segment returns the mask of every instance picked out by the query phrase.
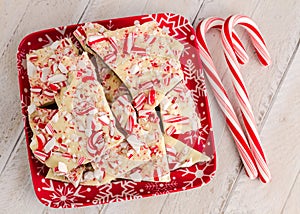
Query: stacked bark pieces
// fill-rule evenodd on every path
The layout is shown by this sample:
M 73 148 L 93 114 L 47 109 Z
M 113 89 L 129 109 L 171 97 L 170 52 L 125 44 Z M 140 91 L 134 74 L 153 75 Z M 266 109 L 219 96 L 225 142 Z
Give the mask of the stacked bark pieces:
M 45 48 L 33 51 L 27 55 L 27 67 L 31 90 L 31 104 L 28 108 L 29 120 L 33 135 L 30 147 L 36 158 L 49 167 L 47 178 L 71 183 L 75 186 L 82 185 L 101 185 L 117 179 L 130 179 L 134 181 L 153 181 L 166 182 L 170 181 L 170 171 L 183 167 L 188 167 L 198 162 L 209 161 L 208 157 L 171 136 L 201 128 L 199 115 L 190 92 L 183 82 L 183 74 L 179 60 L 183 47 L 181 43 L 168 35 L 153 22 L 143 24 L 111 31 L 98 24 L 88 23 L 77 28 L 74 34 L 85 51 L 81 54 L 68 38 L 56 42 Z M 96 60 L 95 66 L 88 56 L 94 56 Z M 57 105 L 57 109 L 48 108 L 53 103 Z M 155 110 L 159 105 L 161 112 Z

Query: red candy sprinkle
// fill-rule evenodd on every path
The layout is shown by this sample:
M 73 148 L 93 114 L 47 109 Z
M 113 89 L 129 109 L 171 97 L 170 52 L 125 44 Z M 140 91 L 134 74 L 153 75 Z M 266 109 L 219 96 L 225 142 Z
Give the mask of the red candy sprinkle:
M 128 34 L 126 34 L 124 42 L 123 51 L 123 52 L 128 54 L 130 53 L 132 48 L 133 48 L 134 42 L 134 34 L 132 33 Z
M 164 122 L 168 123 L 172 123 L 187 124 L 190 122 L 188 117 L 180 116 L 165 114 L 161 116 L 163 117 L 163 120 Z
M 37 157 L 40 161 L 44 162 L 43 163 L 47 160 L 48 156 L 47 154 L 41 151 L 37 150 L 33 152 L 36 158 Z
M 115 140 L 120 140 L 121 138 L 121 136 L 119 135 L 117 135 L 115 136 L 114 137 Z
M 153 89 L 152 88 L 149 92 L 148 97 L 148 103 L 149 105 L 153 105 L 155 103 L 156 97 L 156 91 Z
M 94 76 L 85 76 L 82 78 L 82 82 L 84 82 L 84 83 L 88 81 L 92 81 L 96 79 L 95 78 Z
M 143 56 L 146 56 L 146 49 L 144 48 L 137 47 L 133 47 L 131 50 L 132 53 Z
M 38 149 L 41 150 L 43 149 L 46 142 L 46 138 L 43 134 L 39 134 L 36 136 L 38 144 Z
M 166 134 L 170 136 L 176 132 L 176 128 L 174 126 L 170 126 L 165 130 Z
M 117 58 L 115 53 L 110 53 L 104 57 L 104 61 L 107 63 L 113 63 L 116 59 Z
M 86 34 L 84 28 L 81 26 L 79 26 L 74 33 L 76 35 L 78 35 L 86 38 Z
M 30 61 L 33 62 L 38 60 L 38 56 L 36 55 L 31 55 L 29 58 Z
M 135 122 L 133 117 L 130 115 L 129 114 L 128 120 L 126 126 L 126 130 L 130 133 L 134 132 L 133 131 L 134 126 Z
M 140 93 L 139 95 L 135 97 L 132 103 L 133 105 L 138 111 L 142 109 L 143 108 L 146 101 L 146 97 L 144 93 Z
M 51 83 L 50 85 L 49 83 L 49 87 L 48 85 L 49 89 L 51 89 L 53 91 L 58 91 L 60 88 L 61 87 L 57 84 Z

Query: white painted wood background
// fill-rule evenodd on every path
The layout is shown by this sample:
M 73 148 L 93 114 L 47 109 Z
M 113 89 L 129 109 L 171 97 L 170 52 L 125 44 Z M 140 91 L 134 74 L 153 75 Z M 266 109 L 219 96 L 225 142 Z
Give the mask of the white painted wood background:
M 118 0 L 68 0 L 64 1 L 54 0 L 47 1 L 21 0 L 0 0 L 0 102 L 0 213 L 125 213 L 162 214 L 173 213 L 180 214 L 201 213 L 282 213 L 295 214 L 300 213 L 300 179 L 299 175 L 300 161 L 300 54 L 299 46 L 300 36 L 300 0 L 251 0 L 247 1 L 233 0 L 175 0 L 171 1 L 131 0 L 124 1 Z M 271 184 L 264 185 L 258 181 L 250 181 L 245 175 L 231 137 L 226 127 L 221 113 L 210 91 L 209 95 L 218 159 L 217 174 L 214 180 L 206 186 L 194 190 L 167 195 L 131 201 L 77 209 L 54 209 L 48 208 L 38 202 L 33 191 L 27 158 L 19 98 L 16 63 L 16 52 L 18 44 L 25 35 L 37 30 L 58 26 L 110 18 L 158 12 L 174 12 L 184 15 L 195 26 L 201 18 L 211 16 L 226 17 L 231 14 L 239 13 L 251 16 L 259 26 L 265 37 L 273 62 L 272 66 L 265 68 L 261 67 L 255 57 L 252 46 L 248 44 L 248 39 L 246 35 L 242 37 L 251 58 L 250 63 L 242 68 L 242 73 L 249 91 L 251 100 L 273 177 Z M 208 38 L 210 49 L 227 88 L 231 87 L 218 36 L 218 32 L 212 31 Z

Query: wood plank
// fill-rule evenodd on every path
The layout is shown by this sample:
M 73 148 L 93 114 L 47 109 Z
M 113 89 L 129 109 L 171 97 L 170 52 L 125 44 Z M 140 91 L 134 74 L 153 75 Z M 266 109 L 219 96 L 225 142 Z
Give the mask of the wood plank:
M 299 171 L 294 185 L 287 200 L 284 208 L 283 211 L 284 214 L 299 213 L 300 213 L 299 199 L 300 193 L 300 180 Z
M 27 7 L 28 7 L 30 1 L 28 0 L 21 1 L 15 0 L 11 0 L 13 1 L 0 1 L 0 11 L 1 17 L 0 22 L 0 26 L 2 30 L 0 32 L 0 39 L 1 37 L 0 44 L 0 56 L 2 56 L 3 52 L 6 50 L 8 42 L 16 29 L 25 12 Z M 12 15 L 13 12 L 13 17 Z
M 55 26 L 59 26 L 77 22 L 83 11 L 86 5 L 86 1 L 82 0 L 75 2 L 70 0 L 60 3 L 60 7 L 57 7 L 58 3 L 59 2 L 53 1 L 51 3 L 43 1 L 35 2 L 31 2 L 29 6 L 23 8 L 25 11 L 16 30 L 12 33 L 5 35 L 10 38 L 6 45 L 7 47 L 0 59 L 0 82 L 2 89 L 0 92 L 0 113 L 1 111 L 0 120 L 0 165 L 0 170 L 1 172 L 22 130 L 22 120 L 19 95 L 19 91 L 16 64 L 16 56 L 18 44 L 25 35 L 38 30 L 48 28 Z M 9 7 L 12 11 L 8 11 L 13 15 L 13 8 Z M 68 10 L 64 10 L 67 6 Z
M 283 208 L 286 200 L 300 170 L 300 160 L 299 156 L 300 146 L 298 139 L 300 138 L 299 128 L 300 118 L 300 89 L 299 85 L 300 79 L 300 75 L 299 71 L 300 65 L 300 50 L 299 48 L 293 62 L 283 82 L 279 92 L 261 133 L 262 138 L 264 142 L 265 148 L 268 153 L 269 166 L 273 176 L 271 183 L 264 185 L 259 184 L 259 181 L 249 182 L 245 176 L 240 177 L 226 207 L 225 213 L 247 212 L 250 213 L 279 213 Z M 297 199 L 299 202 L 299 194 Z
M 296 11 L 289 8 L 299 8 L 299 1 L 282 2 L 281 4 L 274 4 L 268 1 L 249 1 L 242 8 L 237 1 L 211 1 L 204 3 L 203 8 L 199 14 L 199 18 L 215 15 L 225 17 L 231 14 L 237 13 L 249 15 L 256 21 L 264 35 L 273 60 L 273 65 L 266 69 L 260 66 L 254 58 L 253 49 L 246 44 L 250 59 L 250 63 L 242 68 L 242 73 L 250 94 L 250 100 L 253 106 L 255 116 L 259 126 L 263 121 L 272 101 L 274 95 L 282 77 L 289 63 L 293 52 L 297 45 L 300 31 L 299 15 Z M 233 139 L 229 137 L 228 130 L 224 128 L 225 124 L 220 124 L 218 117 L 222 117 L 220 114 L 212 118 L 217 146 L 218 167 L 216 177 L 214 181 L 206 187 L 185 193 L 179 193 L 168 197 L 162 209 L 161 213 L 179 213 L 183 211 L 187 213 L 217 213 L 221 212 L 240 172 L 240 161 L 233 146 Z M 221 78 L 224 79 L 224 84 L 229 90 L 229 98 L 233 97 L 231 82 L 228 76 L 228 70 L 219 43 L 215 42 L 219 36 L 216 31 L 209 36 L 208 41 L 216 65 L 219 69 Z M 279 22 L 278 11 L 284 14 L 291 14 L 288 16 L 281 16 Z M 251 181 L 242 173 L 241 177 L 251 184 Z M 215 102 L 211 102 L 213 109 L 218 109 Z M 247 37 L 242 41 L 249 41 Z M 236 108 L 236 102 L 232 102 Z M 270 151 L 266 150 L 267 154 Z
M 82 22 L 92 21 L 111 18 L 131 16 L 135 15 L 148 14 L 162 12 L 171 12 L 180 14 L 186 17 L 192 22 L 196 16 L 199 8 L 203 1 L 204 0 L 193 0 L 189 1 L 179 0 L 174 4 L 168 1 L 160 1 L 138 0 L 132 0 L 120 2 L 121 1 L 112 1 L 94 0 L 90 5 L 87 10 L 82 20 Z
M 61 209 L 49 208 L 47 207 L 43 212 L 43 214 L 53 214 L 51 213 L 60 214 L 90 214 L 99 213 L 99 206 L 91 206 L 87 207 L 76 208 L 66 209 Z
M 166 196 L 162 195 L 160 196 L 152 197 L 129 201 L 114 203 L 107 205 L 105 205 L 101 211 L 101 213 L 110 214 L 120 213 L 125 214 L 141 213 L 146 214 L 150 214 L 159 213 L 159 210 L 155 207 L 158 206 L 162 206 Z
M 0 179 L 0 191 L 1 197 L 0 204 L 1 210 L 5 213 L 17 213 L 21 210 L 26 210 L 30 209 L 40 211 L 45 207 L 40 203 L 38 202 L 33 189 L 31 179 L 27 156 L 27 151 L 26 147 L 25 138 L 23 134 L 16 148 L 14 153 L 3 173 L 1 174 Z

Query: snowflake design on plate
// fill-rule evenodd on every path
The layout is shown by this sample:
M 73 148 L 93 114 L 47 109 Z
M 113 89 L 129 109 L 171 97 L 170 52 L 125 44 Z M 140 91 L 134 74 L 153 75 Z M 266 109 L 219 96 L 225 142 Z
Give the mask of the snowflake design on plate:
M 156 183 L 150 182 L 145 184 L 145 189 L 141 189 L 138 191 L 142 192 L 146 191 L 146 193 L 150 193 L 150 192 L 155 195 L 159 195 L 166 194 L 170 192 L 170 190 L 173 190 L 177 188 L 178 186 L 178 182 L 175 180 L 170 181 L 172 182 L 164 183 Z
M 66 183 L 61 183 L 60 185 L 54 186 L 52 180 L 47 180 L 43 178 L 42 181 L 45 185 L 42 189 L 42 190 L 50 192 L 48 194 L 50 199 L 41 197 L 43 198 L 40 199 L 46 203 L 46 205 L 57 208 L 72 208 L 80 206 L 82 206 L 82 202 L 78 202 L 79 198 L 83 198 L 87 197 L 83 194 L 90 191 L 88 187 L 85 191 L 82 191 L 83 187 L 79 185 L 78 189 L 73 186 L 71 186 Z M 38 192 L 40 189 L 39 187 Z
M 201 185 L 208 183 L 212 178 L 214 176 L 214 172 L 212 173 L 207 173 L 206 170 L 214 165 L 214 160 L 212 159 L 211 161 L 205 164 L 203 163 L 199 163 L 192 167 L 180 169 L 177 171 L 183 172 L 182 177 L 182 178 L 187 177 L 188 177 L 188 179 L 184 179 L 183 184 L 185 185 L 181 188 L 185 189 L 189 188 L 193 188 L 196 182 L 196 181 L 201 182 Z
M 32 154 L 31 158 L 36 166 L 36 172 L 38 176 L 46 174 L 47 170 L 48 172 L 48 167 L 44 164 L 43 164 L 33 155 Z
M 109 23 L 105 26 L 107 26 L 107 29 L 112 30 L 114 26 L 112 23 L 112 20 L 109 20 Z
M 111 201 L 119 201 L 137 199 L 142 197 L 139 192 L 136 191 L 135 188 L 137 185 L 137 183 L 132 181 L 126 180 L 122 181 L 118 181 L 108 184 L 102 186 L 98 189 L 98 193 L 95 198 L 92 202 L 94 204 L 100 204 L 107 203 Z
M 176 37 L 174 38 L 181 37 L 182 37 L 182 35 L 186 36 L 186 35 L 190 34 L 190 29 L 191 31 L 190 25 L 188 20 L 182 16 L 177 14 L 167 13 L 163 14 L 153 14 L 146 16 L 142 17 L 143 20 L 155 21 L 157 22 L 159 26 L 163 26 L 162 28 L 169 33 L 169 35 Z M 180 40 L 185 39 L 183 38 L 177 38 Z

